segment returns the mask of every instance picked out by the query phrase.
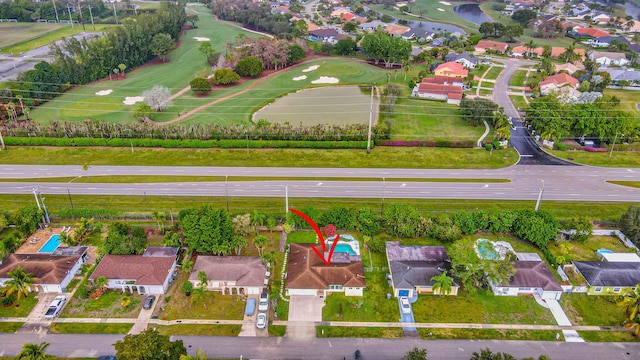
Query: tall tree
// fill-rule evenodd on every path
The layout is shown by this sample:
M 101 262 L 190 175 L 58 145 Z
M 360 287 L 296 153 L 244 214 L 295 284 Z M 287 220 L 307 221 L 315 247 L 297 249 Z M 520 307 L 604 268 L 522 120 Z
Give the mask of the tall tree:
M 435 282 L 432 287 L 434 294 L 447 295 L 451 292 L 453 283 L 453 279 L 447 275 L 447 271 L 444 271 L 441 275 L 433 276 L 430 280 Z
M 632 321 L 637 318 L 640 313 L 640 284 L 635 285 L 635 290 L 629 289 L 624 293 L 618 301 L 617 306 L 624 307 L 627 314 L 627 321 Z
M 166 58 L 166 54 L 175 47 L 175 43 L 169 34 L 160 33 L 153 36 L 151 43 L 149 44 L 149 48 L 152 54 L 159 56 L 162 60 L 163 63 Z
M 269 239 L 266 236 L 262 235 L 258 235 L 253 239 L 253 243 L 256 247 L 260 256 L 262 256 L 264 249 L 265 246 L 269 243 Z
M 484 38 L 488 37 L 491 33 L 492 35 L 494 31 L 494 23 L 490 22 L 484 22 L 480 25 L 479 30 L 479 32 L 482 33 Z
M 5 282 L 4 285 L 3 292 L 5 296 L 10 296 L 14 293 L 17 293 L 17 299 L 20 300 L 22 295 L 27 296 L 31 290 L 35 281 L 37 280 L 32 273 L 26 273 L 22 266 L 18 266 L 15 270 L 7 272 L 11 279 Z
M 392 67 L 410 57 L 411 53 L 411 43 L 400 37 L 394 37 L 382 31 L 377 31 L 373 33 L 365 35 L 362 41 L 362 48 L 364 52 L 373 58 L 376 64 L 380 61 L 384 62 L 386 67 Z
M 161 335 L 156 329 L 148 329 L 139 334 L 130 334 L 125 336 L 124 339 L 117 341 L 114 345 L 116 352 L 116 358 L 123 360 L 172 360 L 179 359 L 181 355 L 186 355 L 187 352 L 182 340 L 171 341 L 169 335 Z
M 181 211 L 179 217 L 181 221 L 186 243 L 192 251 L 203 253 L 230 253 L 232 249 L 231 242 L 233 235 L 233 226 L 231 218 L 225 210 L 221 209 L 215 209 L 208 205 L 206 205 L 198 209 L 192 209 Z
M 626 213 L 621 217 L 620 222 L 621 229 L 624 234 L 632 241 L 637 245 L 640 244 L 640 206 L 630 206 Z
M 206 61 L 211 61 L 211 57 L 214 53 L 215 51 L 210 42 L 206 41 L 207 42 L 202 42 L 199 46 L 198 51 L 208 60 Z
M 50 344 L 46 342 L 42 342 L 38 344 L 28 343 L 23 344 L 22 349 L 15 357 L 16 360 L 44 360 L 54 358 L 50 355 L 46 355 L 46 350 Z

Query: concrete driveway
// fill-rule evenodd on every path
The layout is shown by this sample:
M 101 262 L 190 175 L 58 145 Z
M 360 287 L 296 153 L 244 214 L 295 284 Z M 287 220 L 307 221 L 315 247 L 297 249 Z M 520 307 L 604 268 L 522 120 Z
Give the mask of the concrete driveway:
M 314 296 L 297 296 L 295 295 L 290 297 L 288 324 L 285 336 L 287 337 L 306 338 L 311 338 L 315 337 L 315 322 L 319 322 L 322 321 L 322 308 L 324 305 L 324 297 Z

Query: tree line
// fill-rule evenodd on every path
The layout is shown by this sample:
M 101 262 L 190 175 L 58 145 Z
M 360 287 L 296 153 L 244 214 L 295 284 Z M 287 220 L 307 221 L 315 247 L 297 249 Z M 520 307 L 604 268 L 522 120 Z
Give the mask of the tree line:
M 232 21 L 242 23 L 245 27 L 259 31 L 265 31 L 274 34 L 279 37 L 291 37 L 292 28 L 289 23 L 289 18 L 279 12 L 272 13 L 269 2 L 255 2 L 251 0 L 213 0 L 210 5 L 213 13 L 223 20 Z

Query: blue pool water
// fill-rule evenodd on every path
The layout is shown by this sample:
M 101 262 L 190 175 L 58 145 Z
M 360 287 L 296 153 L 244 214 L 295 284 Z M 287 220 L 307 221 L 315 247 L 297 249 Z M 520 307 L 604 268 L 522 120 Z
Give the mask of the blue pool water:
M 341 243 L 339 241 L 335 248 L 334 252 L 336 253 L 343 252 L 349 253 L 349 254 L 354 256 L 357 255 L 356 253 L 349 244 Z
M 498 253 L 493 247 L 492 243 L 491 243 L 487 241 L 479 241 L 477 244 L 478 251 L 479 255 L 486 259 L 493 260 L 499 259 L 499 255 Z
M 38 252 L 42 253 L 47 252 L 45 253 L 50 253 L 54 251 L 59 246 L 61 242 L 59 234 L 53 234 L 49 239 L 39 250 Z

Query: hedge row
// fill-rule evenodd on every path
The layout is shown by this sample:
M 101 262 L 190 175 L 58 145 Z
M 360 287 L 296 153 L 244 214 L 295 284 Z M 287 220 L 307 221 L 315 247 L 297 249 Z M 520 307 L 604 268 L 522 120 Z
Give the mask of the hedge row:
M 387 146 L 410 147 L 438 147 L 461 148 L 474 148 L 477 143 L 473 141 L 459 140 L 394 140 L 376 140 L 375 144 L 379 146 Z
M 62 146 L 73 147 L 96 146 L 119 147 L 150 147 L 173 148 L 222 148 L 226 149 L 239 148 L 289 148 L 334 149 L 366 149 L 367 145 L 367 141 L 293 141 L 271 140 L 223 140 L 174 140 L 152 139 L 129 139 L 115 138 L 111 139 L 93 138 L 59 138 L 37 137 L 6 137 L 5 140 L 6 145 L 22 146 Z

